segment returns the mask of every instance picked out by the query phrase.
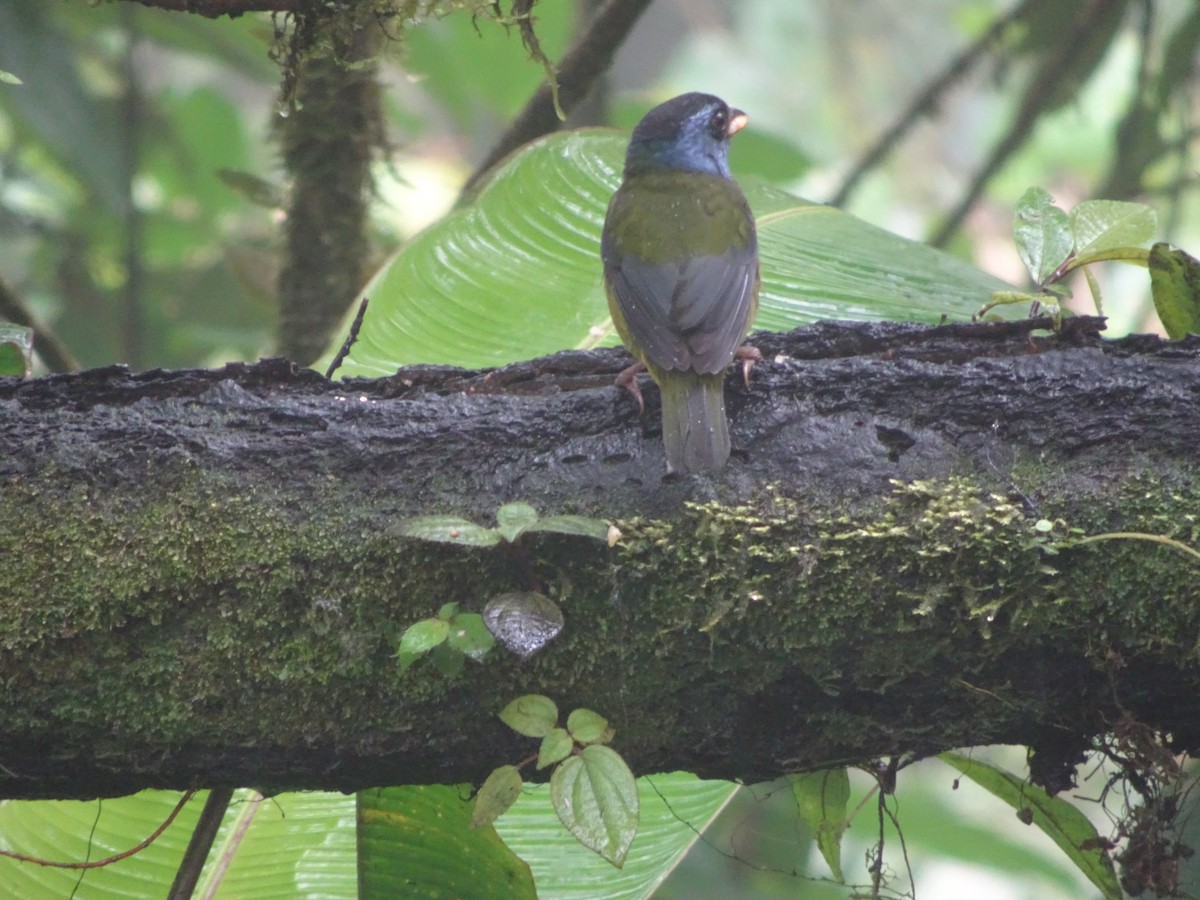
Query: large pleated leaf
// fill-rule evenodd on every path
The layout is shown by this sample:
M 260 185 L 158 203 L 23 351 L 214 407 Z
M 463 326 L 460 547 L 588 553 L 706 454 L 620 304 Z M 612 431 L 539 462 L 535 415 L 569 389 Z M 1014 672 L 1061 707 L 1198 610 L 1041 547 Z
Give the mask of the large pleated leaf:
M 330 793 L 287 794 L 265 800 L 253 791 L 238 791 L 224 820 L 197 888 L 196 896 L 212 894 L 225 900 L 292 900 L 296 898 L 351 897 L 356 893 L 354 798 Z M 147 838 L 167 818 L 180 795 L 163 791 L 146 791 L 136 795 L 96 802 L 56 801 L 0 801 L 0 847 L 46 860 L 79 862 L 104 858 L 126 851 Z M 0 896 L 115 900 L 164 896 L 174 877 L 204 801 L 203 791 L 191 800 L 167 830 L 145 849 L 121 861 L 84 871 L 50 868 L 0 857 Z
M 684 772 L 639 779 L 640 827 L 620 870 L 580 844 L 562 824 L 552 804 L 549 785 L 526 785 L 519 800 L 491 827 L 469 829 L 472 806 L 465 788 L 445 786 L 404 787 L 362 792 L 359 797 L 359 867 L 365 896 L 446 897 L 477 898 L 530 896 L 529 871 L 540 900 L 612 900 L 647 897 L 670 873 L 739 788 L 724 781 L 704 781 Z
M 331 792 L 288 793 L 264 799 L 254 791 L 237 791 L 210 853 L 194 896 L 214 896 L 223 900 L 288 900 L 294 898 L 355 897 L 357 880 L 355 865 L 354 798 Z
M 620 870 L 581 844 L 564 827 L 552 805 L 549 785 L 527 785 L 521 798 L 494 826 L 506 844 L 528 863 L 533 872 L 540 900 L 619 900 L 649 896 L 673 870 L 739 788 L 726 781 L 705 781 L 683 772 L 637 779 L 640 813 L 637 833 Z
M 514 900 L 537 897 L 528 865 L 507 848 L 491 825 L 471 828 L 472 807 L 467 786 L 426 785 L 371 789 L 358 793 L 358 849 L 359 883 L 363 898 L 458 898 L 462 900 Z
M 603 129 L 556 134 L 531 144 L 503 164 L 474 201 L 427 229 L 398 251 L 365 287 L 370 306 L 361 333 L 340 373 L 373 376 L 390 374 L 400 364 L 437 362 L 473 367 L 497 365 L 569 348 L 584 348 L 617 341 L 608 315 L 599 262 L 599 239 L 608 200 L 618 183 L 627 136 Z M 758 220 L 764 286 L 756 327 L 780 330 L 827 318 L 933 321 L 966 318 L 987 301 L 992 291 L 1011 287 L 946 254 L 896 236 L 836 209 L 808 203 L 749 177 L 741 182 Z
M 146 839 L 170 814 L 180 795 L 167 792 L 148 792 L 130 797 L 94 802 L 68 801 L 0 801 L 0 848 L 51 862 L 80 862 L 103 859 L 127 851 Z M 140 898 L 163 895 L 171 883 L 204 801 L 194 797 L 158 840 L 134 856 L 106 866 L 83 871 L 47 867 L 0 857 L 0 895 L 14 897 L 38 897 L 113 898 Z

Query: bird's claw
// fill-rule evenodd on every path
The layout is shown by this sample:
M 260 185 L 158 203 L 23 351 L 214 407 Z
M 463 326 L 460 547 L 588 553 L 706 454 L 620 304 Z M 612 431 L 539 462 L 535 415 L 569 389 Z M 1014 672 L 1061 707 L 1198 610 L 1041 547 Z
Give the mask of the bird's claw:
M 647 368 L 641 363 L 635 363 L 620 372 L 615 381 L 615 385 L 626 390 L 634 397 L 639 409 L 639 414 L 644 414 L 644 401 L 639 387 L 637 383 L 637 376 Z
M 735 357 L 739 359 L 745 386 L 749 389 L 750 383 L 750 372 L 754 365 L 762 360 L 762 354 L 758 349 L 750 345 L 746 344 L 738 348 L 735 352 Z

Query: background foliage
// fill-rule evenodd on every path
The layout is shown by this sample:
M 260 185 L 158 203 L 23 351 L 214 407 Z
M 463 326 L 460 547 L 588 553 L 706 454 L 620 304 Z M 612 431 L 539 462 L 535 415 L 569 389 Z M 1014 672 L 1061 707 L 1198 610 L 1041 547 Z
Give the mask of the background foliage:
M 1011 237 L 1012 210 L 1028 185 L 1042 185 L 1066 209 L 1088 198 L 1135 199 L 1158 208 L 1161 239 L 1193 250 L 1200 246 L 1195 165 L 1200 8 L 1188 1 L 934 0 L 832 4 L 786 0 L 658 0 L 625 43 L 597 101 L 578 112 L 571 123 L 630 126 L 649 105 L 684 90 L 711 90 L 750 112 L 752 127 L 734 143 L 733 168 L 747 183 L 760 214 L 804 209 L 779 191 L 838 206 L 899 236 L 940 241 L 962 260 L 1018 285 L 1026 278 Z M 270 136 L 282 113 L 279 67 L 269 59 L 277 29 L 265 15 L 213 21 L 132 5 L 8 0 L 0 5 L 0 67 L 22 83 L 0 83 L 0 319 L 36 322 L 41 348 L 57 335 L 62 352 L 40 362 L 58 368 L 125 362 L 137 367 L 207 365 L 274 352 L 288 178 Z M 347 370 L 376 375 L 432 351 L 442 360 L 477 365 L 606 340 L 596 271 L 588 270 L 599 205 L 616 177 L 621 139 L 598 134 L 565 155 L 569 163 L 533 180 L 561 199 L 577 188 L 592 199 L 555 219 L 542 207 L 491 242 L 481 269 L 502 272 L 506 259 L 530 268 L 524 280 L 588 300 L 568 327 L 532 342 L 485 293 L 430 343 L 430 320 L 444 320 L 460 286 L 450 283 L 436 306 L 379 287 L 423 260 L 412 251 L 461 226 L 470 209 L 405 243 L 451 208 L 465 179 L 544 77 L 512 29 L 462 12 L 393 25 L 381 65 L 390 152 L 377 160 L 369 242 L 376 289 L 423 314 L 402 339 L 365 334 Z M 673 848 L 658 858 L 658 896 L 755 895 L 847 896 L 846 889 L 804 880 L 828 874 L 786 789 L 694 789 L 685 784 L 679 797 L 700 805 L 661 817 Z M 1080 897 L 1090 889 L 1057 850 L 971 785 L 952 792 L 949 771 L 933 760 L 903 774 L 899 803 L 921 897 L 957 896 L 968 878 L 977 897 Z M 212 861 L 225 851 L 233 862 L 218 896 L 346 896 L 353 893 L 354 807 L 349 799 L 306 794 L 261 803 L 248 793 L 234 805 Z M 0 804 L 0 842 L 54 859 L 93 857 L 137 843 L 166 813 L 174 799 L 154 794 L 98 804 Z M 152 896 L 168 882 L 195 813 L 186 813 L 153 851 L 83 877 L 76 896 Z M 763 327 L 781 328 L 824 315 L 935 317 L 970 312 L 967 298 L 918 297 L 923 309 L 877 307 L 852 294 L 806 307 L 764 304 Z M 1126 269 L 1102 275 L 1113 332 L 1156 328 L 1142 270 Z M 545 0 L 536 7 L 538 37 L 549 58 L 559 58 L 595 4 Z M 79 875 L 0 862 L 0 879 L 47 896 L 68 894 Z M 842 257 L 864 266 L 875 233 L 825 209 L 845 229 L 830 235 L 830 271 Z M 514 847 L 556 852 L 521 804 L 499 827 Z M 868 807 L 847 832 L 844 864 L 855 881 L 875 827 Z M 449 359 L 456 334 L 474 333 L 497 309 L 509 343 L 484 342 Z M 812 254 L 790 259 L 774 256 L 779 298 L 796 297 Z M 612 885 L 571 868 L 578 896 L 611 896 Z M 887 153 L 858 177 L 856 163 L 894 126 Z M 571 886 L 540 882 L 544 896 L 568 896 Z M 945 263 L 982 290 L 991 280 Z M 680 819 L 700 827 L 716 816 L 701 841 Z M 866 777 L 855 781 L 854 804 L 869 790 Z M 887 862 L 904 888 L 903 860 Z M 566 249 L 547 265 L 546 251 L 559 243 Z M 378 326 L 397 319 L 383 303 Z M 485 231 L 469 224 L 464 233 L 478 242 Z M 1003 760 L 1019 770 L 1019 751 Z M 493 293 L 514 287 L 492 279 Z

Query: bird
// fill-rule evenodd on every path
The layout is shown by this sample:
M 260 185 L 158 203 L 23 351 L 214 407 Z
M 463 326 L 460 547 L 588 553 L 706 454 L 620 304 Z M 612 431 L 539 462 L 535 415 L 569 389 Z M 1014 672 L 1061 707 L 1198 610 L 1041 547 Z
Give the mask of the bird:
M 755 221 L 747 201 L 731 174 L 728 158 L 729 141 L 748 121 L 746 114 L 711 94 L 693 92 L 680 95 L 650 110 L 634 128 L 626 154 L 622 182 L 609 202 L 601 238 L 601 254 L 608 305 L 614 326 L 636 363 L 621 373 L 617 381 L 644 407 L 635 376 L 644 368 L 661 389 L 663 441 L 668 471 L 683 474 L 717 471 L 726 464 L 731 451 L 724 399 L 724 374 L 736 355 L 742 357 L 744 378 L 759 353 L 743 344 L 757 309 L 760 275 Z

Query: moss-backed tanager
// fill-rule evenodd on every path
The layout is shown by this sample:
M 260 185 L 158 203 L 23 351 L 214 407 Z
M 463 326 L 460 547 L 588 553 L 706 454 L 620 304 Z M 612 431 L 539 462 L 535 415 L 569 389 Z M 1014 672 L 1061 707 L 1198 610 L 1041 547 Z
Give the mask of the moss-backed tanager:
M 685 93 L 647 112 L 633 131 L 626 157 L 623 181 L 609 205 L 602 236 L 601 252 L 609 307 L 615 327 L 632 355 L 646 368 L 661 390 L 663 439 L 669 471 L 690 473 L 720 469 L 729 457 L 730 445 L 724 401 L 724 375 L 747 333 L 758 305 L 759 271 L 755 225 L 749 206 L 731 175 L 728 162 L 728 140 L 746 124 L 747 116 L 711 94 Z M 642 403 L 632 369 L 620 379 Z

